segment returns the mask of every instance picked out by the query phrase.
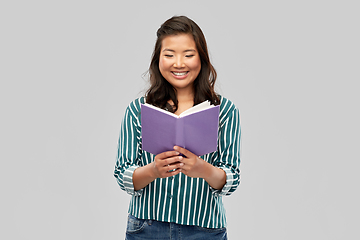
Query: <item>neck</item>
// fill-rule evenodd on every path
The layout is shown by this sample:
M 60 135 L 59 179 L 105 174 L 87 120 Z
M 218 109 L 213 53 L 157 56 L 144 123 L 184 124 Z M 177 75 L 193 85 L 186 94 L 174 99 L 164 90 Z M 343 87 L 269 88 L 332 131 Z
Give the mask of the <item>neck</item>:
M 184 89 L 185 90 L 179 91 L 177 91 L 178 108 L 177 109 L 175 113 L 177 115 L 181 114 L 184 111 L 190 108 L 194 105 L 194 92 L 192 91 L 188 91 Z
M 177 95 L 177 99 L 179 103 L 181 102 L 185 102 L 194 101 L 194 93 L 193 89 L 179 89 L 181 90 L 177 90 L 176 95 Z

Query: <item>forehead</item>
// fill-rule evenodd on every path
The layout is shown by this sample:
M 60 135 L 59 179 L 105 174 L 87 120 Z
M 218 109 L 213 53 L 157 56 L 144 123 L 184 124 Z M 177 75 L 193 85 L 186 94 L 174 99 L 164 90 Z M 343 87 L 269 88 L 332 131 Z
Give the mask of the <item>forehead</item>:
M 192 35 L 190 34 L 178 34 L 176 35 L 172 35 L 165 37 L 162 41 L 162 50 L 167 49 L 176 50 L 180 50 L 195 49 L 196 51 L 196 45 Z

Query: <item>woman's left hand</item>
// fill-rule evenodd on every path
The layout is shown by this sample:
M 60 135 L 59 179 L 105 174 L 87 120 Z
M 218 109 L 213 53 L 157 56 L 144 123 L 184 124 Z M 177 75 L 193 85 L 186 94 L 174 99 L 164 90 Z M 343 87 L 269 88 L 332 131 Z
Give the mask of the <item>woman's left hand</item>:
M 205 161 L 197 156 L 191 152 L 181 147 L 175 145 L 174 150 L 184 155 L 182 162 L 183 164 L 184 165 L 180 166 L 181 170 L 180 171 L 184 174 L 190 177 L 195 178 L 203 178 L 207 177 L 205 175 L 204 166 L 206 163 Z
M 189 177 L 196 178 L 203 178 L 212 188 L 217 189 L 222 189 L 226 182 L 226 174 L 224 170 L 220 169 L 205 161 L 191 152 L 185 149 L 175 145 L 174 150 L 186 156 L 182 158 L 181 163 L 179 167 L 181 172 Z

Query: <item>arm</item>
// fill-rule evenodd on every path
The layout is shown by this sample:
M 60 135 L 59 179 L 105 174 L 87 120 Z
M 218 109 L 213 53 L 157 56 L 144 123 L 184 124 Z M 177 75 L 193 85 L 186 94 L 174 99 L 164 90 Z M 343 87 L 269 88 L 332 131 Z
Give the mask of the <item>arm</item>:
M 221 190 L 226 183 L 226 175 L 225 171 L 220 168 L 214 166 L 207 162 L 203 161 L 205 166 L 204 169 L 204 179 L 212 188 L 217 190 Z
M 181 168 L 181 170 L 186 176 L 197 178 L 203 178 L 210 186 L 215 193 L 222 195 L 229 195 L 235 191 L 240 182 L 240 172 L 239 168 L 240 164 L 240 119 L 239 112 L 235 107 L 233 110 L 223 119 L 225 119 L 220 127 L 219 134 L 218 150 L 214 155 L 214 160 L 212 164 L 208 163 L 186 149 L 177 146 L 173 148 L 187 157 L 182 160 L 184 164 Z
M 176 175 L 180 172 L 180 167 L 182 164 L 179 159 L 178 152 L 172 151 L 161 153 L 156 156 L 154 162 L 144 166 L 141 166 L 141 157 L 142 151 L 140 141 L 141 128 L 139 120 L 140 102 L 139 100 L 131 103 L 125 112 L 124 118 L 121 125 L 121 129 L 118 144 L 117 158 L 115 168 L 114 175 L 121 189 L 132 195 L 141 195 L 142 189 L 157 178 L 163 178 Z
M 120 131 L 117 151 L 116 166 L 115 164 L 114 176 L 121 189 L 132 195 L 140 195 L 142 191 L 134 191 L 132 179 L 134 171 L 140 166 L 141 153 L 141 149 L 139 140 L 140 132 L 140 128 L 138 118 L 139 105 L 134 102 L 128 106 L 125 112 L 124 118 L 123 118 Z
M 213 165 L 225 171 L 226 173 L 226 183 L 220 191 L 215 191 L 215 193 L 222 195 L 229 195 L 235 191 L 240 183 L 240 166 L 241 136 L 240 113 L 238 109 L 234 107 L 230 107 L 230 111 L 223 117 L 223 121 L 221 123 L 219 131 L 218 150 L 215 155 Z
M 135 190 L 139 190 L 143 188 L 153 181 L 157 178 L 164 178 L 176 175 L 180 172 L 180 168 L 183 164 L 181 163 L 182 157 L 179 157 L 179 152 L 173 151 L 169 151 L 167 152 L 161 153 L 155 156 L 155 160 L 147 165 L 138 168 L 134 171 L 133 176 L 133 184 Z
M 190 177 L 197 178 L 202 178 L 213 188 L 218 190 L 223 188 L 226 182 L 226 175 L 225 171 L 221 169 L 214 166 L 200 158 L 191 152 L 185 149 L 175 145 L 174 149 L 187 157 L 181 159 L 184 164 L 181 167 L 180 171 L 186 175 Z

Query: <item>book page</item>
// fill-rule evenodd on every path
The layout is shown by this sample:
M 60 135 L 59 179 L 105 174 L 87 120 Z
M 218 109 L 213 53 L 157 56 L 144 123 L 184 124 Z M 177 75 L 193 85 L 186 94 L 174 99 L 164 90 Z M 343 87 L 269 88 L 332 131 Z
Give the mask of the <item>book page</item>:
M 188 109 L 179 115 L 179 117 L 183 117 L 194 113 L 196 112 L 200 112 L 201 111 L 209 108 L 213 106 L 213 104 L 212 106 L 208 100 L 207 100 L 203 102 L 192 107 L 193 108 Z
M 179 116 L 175 114 L 160 108 L 147 103 L 143 104 L 151 108 L 167 114 L 176 118 L 178 118 L 186 116 L 209 108 L 214 107 L 214 105 L 211 105 L 210 101 L 207 100 L 194 106 L 189 109 L 186 110 L 182 113 Z

